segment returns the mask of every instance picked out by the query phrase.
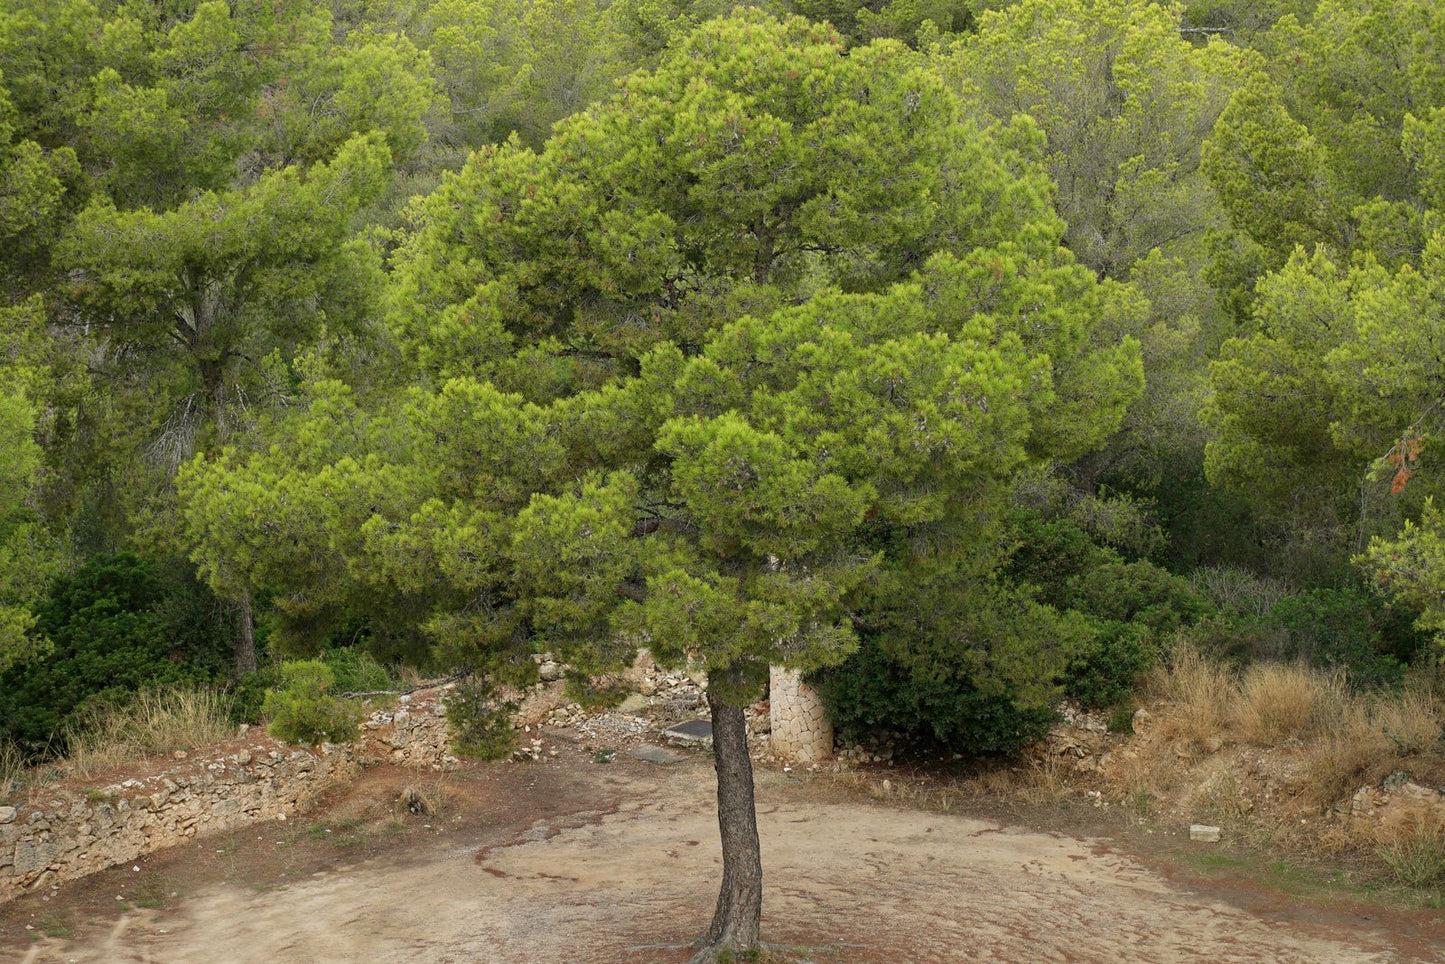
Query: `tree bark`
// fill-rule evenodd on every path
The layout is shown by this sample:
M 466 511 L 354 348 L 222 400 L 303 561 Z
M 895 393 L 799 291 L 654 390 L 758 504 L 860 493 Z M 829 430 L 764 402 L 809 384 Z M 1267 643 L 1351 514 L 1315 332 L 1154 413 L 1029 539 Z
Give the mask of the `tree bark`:
M 699 949 L 692 964 L 714 961 L 720 952 L 727 950 L 737 954 L 759 946 L 762 897 L 762 871 L 755 809 L 753 772 L 747 744 L 744 709 L 728 704 L 709 691 L 707 697 L 711 713 L 713 741 L 718 787 L 718 814 L 723 856 L 723 877 L 714 918 L 708 930 L 694 945 Z
M 256 671 L 258 666 L 251 601 L 248 591 L 243 590 L 237 602 L 237 610 L 239 626 L 235 646 L 236 671 L 238 675 Z

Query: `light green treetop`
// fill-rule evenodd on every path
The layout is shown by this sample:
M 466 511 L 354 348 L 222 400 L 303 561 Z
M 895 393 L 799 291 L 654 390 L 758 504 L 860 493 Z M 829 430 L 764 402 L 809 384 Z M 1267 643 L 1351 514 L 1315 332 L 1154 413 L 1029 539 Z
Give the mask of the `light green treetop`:
M 265 358 L 276 349 L 289 356 L 329 326 L 334 332 L 348 330 L 366 311 L 377 269 L 368 248 L 350 240 L 351 217 L 384 185 L 390 159 L 379 134 L 351 139 L 332 161 L 303 171 L 294 166 L 267 174 L 250 186 L 231 191 L 208 192 L 175 209 L 122 211 L 102 199 L 82 210 L 61 251 L 73 271 L 63 291 L 75 323 L 105 338 L 107 355 L 115 355 L 121 376 L 142 366 L 154 374 L 174 364 L 176 375 L 149 385 L 150 423 L 129 430 L 153 450 L 161 434 L 172 465 L 225 437 L 246 410 L 246 397 L 265 388 Z
M 1217 41 L 1197 46 L 1180 37 L 1181 8 L 1135 0 L 1027 0 L 981 16 L 976 34 L 956 40 L 944 68 L 955 84 L 989 116 L 1000 118 L 1027 113 L 1047 136 L 1049 169 L 1059 185 L 1059 210 L 1069 225 L 1068 244 L 1082 262 L 1110 276 L 1125 278 L 1129 266 L 1157 246 L 1197 261 L 1205 230 L 1222 222 L 1216 200 L 1198 172 L 1200 145 L 1256 59 L 1249 51 Z
M 889 42 L 847 53 L 827 28 L 751 15 L 710 23 L 608 102 L 562 125 L 541 154 L 513 145 L 481 152 L 417 211 L 418 229 L 398 255 L 390 305 L 394 326 L 432 384 L 381 414 L 364 415 L 337 386 L 320 386 L 287 434 L 296 439 L 257 456 L 227 455 L 184 472 L 181 486 L 205 567 L 294 589 L 277 603 L 300 624 L 342 602 L 360 606 L 387 584 L 398 597 L 431 601 L 430 627 L 447 658 L 478 660 L 545 643 L 592 669 L 615 664 L 645 631 L 661 660 L 702 659 L 741 700 L 771 659 L 818 667 L 846 655 L 860 586 L 888 568 L 977 545 L 965 521 L 1002 497 L 1000 481 L 1030 458 L 1071 457 L 1101 443 L 1140 385 L 1137 345 L 1095 337 L 1112 298 L 1057 246 L 1062 228 L 1029 153 L 1039 145 L 1029 123 L 990 134 L 960 120 L 957 102 L 905 47 Z M 345 451 L 326 439 L 340 412 L 344 426 Z

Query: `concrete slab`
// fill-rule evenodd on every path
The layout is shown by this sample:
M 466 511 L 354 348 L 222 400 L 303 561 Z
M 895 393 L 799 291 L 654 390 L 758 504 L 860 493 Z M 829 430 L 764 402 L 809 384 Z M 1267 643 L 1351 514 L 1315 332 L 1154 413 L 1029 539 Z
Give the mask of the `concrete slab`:
M 695 719 L 680 723 L 664 731 L 662 735 L 666 741 L 674 745 L 689 747 L 711 747 L 713 740 L 710 721 L 705 719 Z

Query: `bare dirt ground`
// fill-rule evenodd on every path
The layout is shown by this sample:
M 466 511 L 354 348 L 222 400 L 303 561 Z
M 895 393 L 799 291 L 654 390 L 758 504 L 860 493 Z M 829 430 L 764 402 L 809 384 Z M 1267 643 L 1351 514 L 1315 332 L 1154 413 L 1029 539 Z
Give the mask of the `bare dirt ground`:
M 374 770 L 308 817 L 201 840 L 0 908 L 0 959 L 24 962 L 195 962 L 233 964 L 437 962 L 679 963 L 710 914 L 721 867 L 707 755 L 663 767 L 619 755 L 606 765 L 579 746 L 562 746 L 559 756 L 536 763 L 474 765 L 447 777 L 386 768 Z M 823 962 L 1445 962 L 1445 914 L 1342 905 L 1302 904 L 1240 881 L 1205 880 L 1101 838 L 1025 829 L 991 818 L 903 809 L 870 800 L 820 774 L 786 774 L 774 769 L 757 774 L 765 878 L 764 937 L 803 958 Z M 421 800 L 414 814 L 399 798 L 409 786 Z

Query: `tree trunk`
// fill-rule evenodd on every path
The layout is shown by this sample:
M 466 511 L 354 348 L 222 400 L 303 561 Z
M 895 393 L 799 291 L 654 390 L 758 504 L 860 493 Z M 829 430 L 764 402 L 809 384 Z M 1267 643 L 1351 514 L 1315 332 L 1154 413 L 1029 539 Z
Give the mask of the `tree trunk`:
M 236 671 L 238 675 L 256 671 L 258 666 L 251 601 L 248 591 L 243 590 L 237 602 L 237 610 L 239 626 L 235 646 Z
M 713 961 L 721 951 L 728 950 L 736 954 L 756 948 L 759 944 L 762 895 L 762 871 L 755 809 L 753 773 L 747 743 L 744 709 L 728 704 L 709 691 L 707 697 L 711 713 L 713 740 L 718 787 L 718 814 L 723 856 L 723 877 L 714 919 L 708 930 L 695 944 L 699 949 L 692 964 Z

